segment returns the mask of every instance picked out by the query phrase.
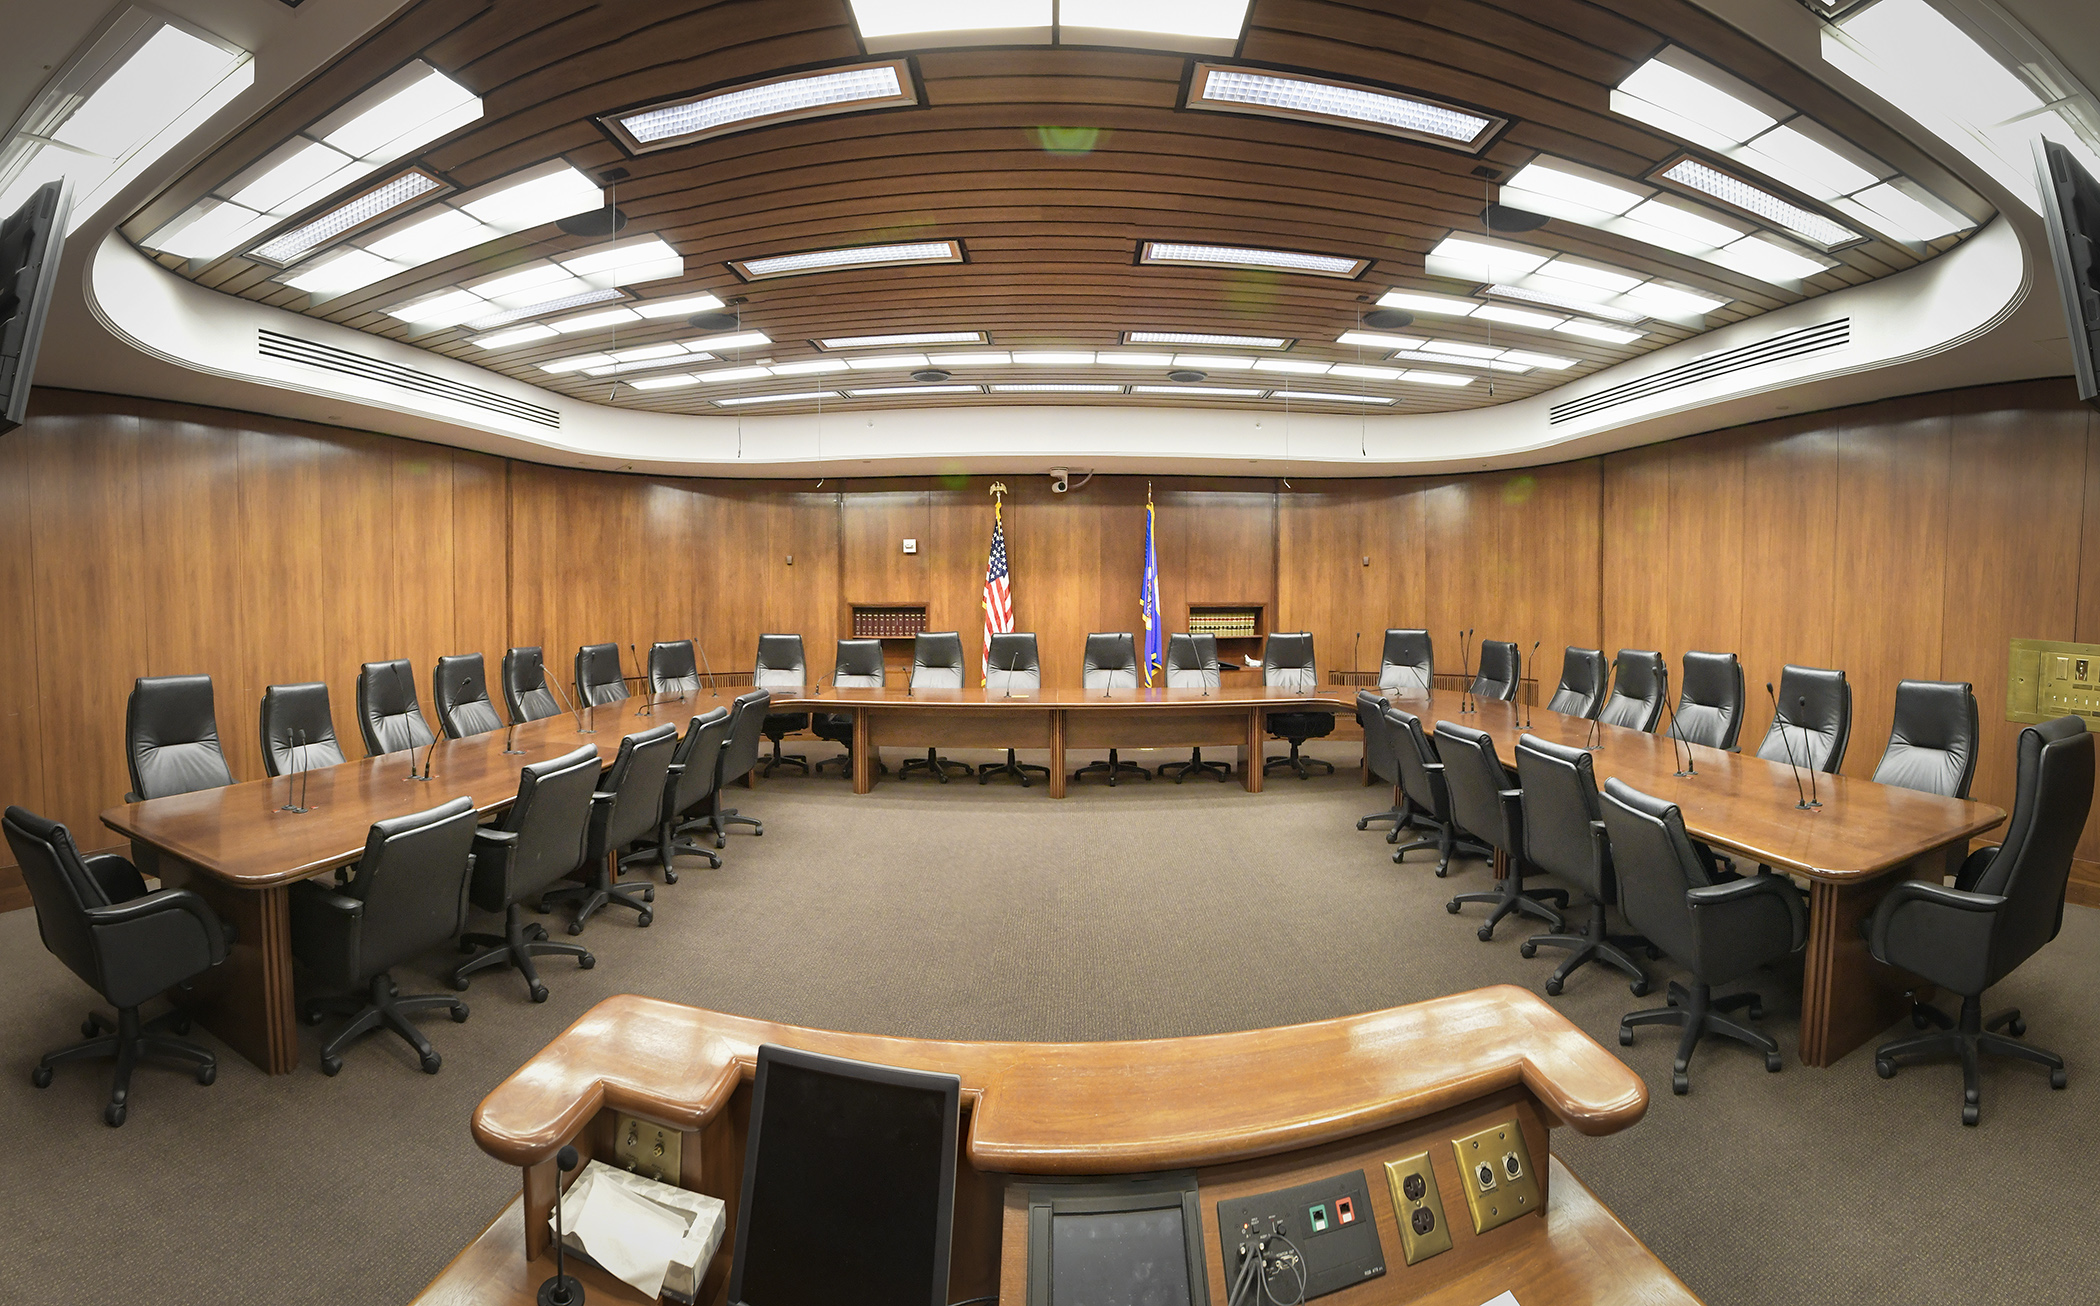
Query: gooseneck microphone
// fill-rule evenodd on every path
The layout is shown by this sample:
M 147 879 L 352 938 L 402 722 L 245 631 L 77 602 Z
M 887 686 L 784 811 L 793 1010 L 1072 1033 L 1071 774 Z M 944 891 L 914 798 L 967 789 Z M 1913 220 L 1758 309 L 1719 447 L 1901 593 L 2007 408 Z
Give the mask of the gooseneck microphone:
M 553 686 L 575 718 L 577 725 L 576 734 L 596 734 L 595 728 L 586 728 L 582 710 L 577 700 L 570 699 L 558 681 L 547 678 L 543 672 L 543 684 Z M 582 690 L 579 685 L 579 695 Z
M 1470 645 L 1474 628 L 1467 628 L 1461 631 L 1462 678 L 1460 711 L 1462 715 L 1471 713 L 1474 709 L 1468 705 L 1472 700 L 1473 675 L 1470 664 Z
M 399 663 L 389 663 L 388 666 L 391 682 L 405 703 L 412 693 L 402 693 L 400 678 Z M 409 770 L 406 778 L 412 780 L 421 779 L 417 772 L 416 749 L 411 737 L 407 747 L 409 759 Z
M 638 669 L 637 682 L 648 680 L 648 694 L 636 696 L 642 700 L 642 704 L 634 715 L 638 717 L 654 716 L 654 704 L 655 690 L 653 678 L 644 674 L 646 670 L 633 642 L 629 642 L 630 656 L 635 658 Z
M 505 747 L 503 751 L 503 755 L 523 755 L 525 750 L 515 749 L 515 731 L 518 725 L 515 717 L 506 728 Z
M 565 1228 L 562 1210 L 563 1191 L 558 1174 L 554 1199 L 556 1231 L 557 1272 L 540 1285 L 537 1295 L 538 1306 L 582 1306 L 586 1299 L 584 1287 L 578 1279 L 565 1273 Z M 579 1156 L 574 1146 L 563 1146 L 557 1155 L 557 1165 L 561 1173 L 573 1172 L 579 1163 Z
M 1021 649 L 1017 646 L 1009 660 L 1008 675 L 1008 681 L 1006 687 L 1006 698 L 1014 697 L 1013 689 L 1014 677 L 1017 671 L 1018 659 Z
M 1669 733 L 1673 742 L 1673 762 L 1677 756 L 1677 745 L 1681 743 L 1684 749 L 1684 766 L 1674 773 L 1679 778 L 1696 777 L 1697 773 L 1689 739 L 1684 738 L 1679 728 L 1673 702 L 1666 693 L 1664 699 L 1664 704 L 1669 716 Z
M 1819 769 L 1809 756 L 1808 732 L 1807 727 L 1803 724 L 1804 740 L 1804 765 L 1809 774 L 1810 780 L 1809 804 L 1811 808 L 1821 808 L 1817 775 Z M 1806 700 L 1804 695 L 1798 697 L 1797 702 L 1803 723 L 1807 718 Z
M 302 765 L 304 753 L 303 742 L 304 731 L 291 731 L 287 741 L 290 745 L 293 772 L 287 775 L 287 802 L 277 810 L 292 813 L 303 813 L 308 811 L 299 795 L 301 779 L 306 769 Z
M 1536 698 L 1540 690 L 1540 683 L 1537 678 L 1537 667 L 1536 658 L 1538 649 L 1543 641 L 1535 639 L 1531 663 L 1534 668 L 1532 702 L 1526 705 L 1523 728 L 1528 730 L 1532 727 L 1534 720 Z M 1519 678 L 1521 686 L 1521 674 Z
M 1601 712 L 1604 704 L 1608 703 L 1618 668 L 1615 662 L 1608 671 L 1603 694 L 1590 718 L 1590 726 L 1584 747 L 1586 751 L 1601 751 Z
M 1805 789 L 1802 783 L 1789 738 L 1786 733 L 1787 725 L 1781 716 L 1771 682 L 1767 682 L 1768 697 L 1772 703 L 1774 718 L 1774 729 L 1778 730 L 1787 753 L 1790 769 L 1797 786 L 1797 810 L 1811 810 Z
M 307 739 L 305 730 L 299 731 L 301 768 L 300 811 L 305 812 L 311 810 L 308 800 L 310 793 L 311 768 L 304 765 L 304 760 L 307 755 Z
M 1356 631 L 1352 645 L 1352 656 L 1350 662 L 1350 669 L 1352 673 L 1358 671 L 1358 657 L 1360 650 L 1361 631 Z
M 711 663 L 707 657 L 703 644 L 696 641 L 695 646 L 707 671 L 707 677 L 712 697 L 719 698 L 719 691 L 716 685 L 716 680 L 711 668 Z

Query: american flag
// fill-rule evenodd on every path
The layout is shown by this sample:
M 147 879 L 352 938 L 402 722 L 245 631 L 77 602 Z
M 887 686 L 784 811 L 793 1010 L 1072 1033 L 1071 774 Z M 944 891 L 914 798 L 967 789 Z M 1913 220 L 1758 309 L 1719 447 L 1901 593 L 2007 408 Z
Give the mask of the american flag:
M 991 646 L 993 634 L 1014 632 L 1014 618 L 1007 550 L 1003 533 L 1003 511 L 999 501 L 995 500 L 995 520 L 982 599 L 985 616 L 982 667 L 987 684 L 990 666 Z

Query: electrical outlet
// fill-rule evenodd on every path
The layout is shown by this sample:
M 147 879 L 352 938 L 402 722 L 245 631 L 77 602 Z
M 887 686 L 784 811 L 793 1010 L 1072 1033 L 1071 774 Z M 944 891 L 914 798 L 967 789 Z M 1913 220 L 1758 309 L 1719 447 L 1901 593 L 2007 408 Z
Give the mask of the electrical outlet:
M 1521 1128 L 1514 1118 L 1452 1143 L 1475 1232 L 1483 1233 L 1543 1207 L 1539 1186 Z
M 1439 1189 L 1429 1154 L 1425 1152 L 1384 1164 L 1400 1232 L 1406 1264 L 1411 1265 L 1451 1249 L 1453 1243 L 1445 1217 Z
M 682 1134 L 677 1131 L 620 1113 L 615 1120 L 614 1162 L 629 1171 L 673 1185 L 679 1182 Z
M 918 551 L 918 541 L 914 538 L 905 538 L 902 542 L 902 552 L 907 555 L 915 555 Z

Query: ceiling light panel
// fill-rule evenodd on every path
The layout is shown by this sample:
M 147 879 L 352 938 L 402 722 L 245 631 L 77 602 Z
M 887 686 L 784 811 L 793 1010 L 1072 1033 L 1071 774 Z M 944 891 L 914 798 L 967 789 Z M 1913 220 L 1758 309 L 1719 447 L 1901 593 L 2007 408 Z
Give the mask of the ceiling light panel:
M 910 354 L 866 356 L 842 360 L 850 370 L 898 370 L 924 367 L 930 365 L 925 354 L 914 353 Z
M 882 245 L 861 246 L 730 261 L 729 266 L 746 281 L 868 267 L 960 263 L 966 258 L 961 242 L 953 239 Z
M 1542 313 L 1500 305 L 1488 304 L 1478 309 L 1474 315 L 1476 321 L 1481 319 L 1539 330 L 1548 330 L 1563 324 L 1568 319 L 1559 315 Z
M 1319 392 L 1309 392 L 1281 390 L 1272 393 L 1270 397 L 1288 402 L 1328 402 L 1352 404 L 1389 405 L 1395 401 L 1390 397 Z
M 720 407 L 730 407 L 789 402 L 807 402 L 839 398 L 836 391 L 811 391 L 765 395 L 715 398 L 713 402 Z
M 1060 0 L 1058 11 L 1060 44 L 1142 44 L 1227 53 L 1236 45 L 1244 27 L 1250 0 Z M 1140 39 L 1147 36 L 1164 39 L 1153 41 Z
M 1254 364 L 1254 370 L 1268 372 L 1305 375 L 1324 375 L 1331 369 L 1332 363 L 1303 359 L 1259 359 Z
M 628 383 L 634 390 L 651 391 L 684 387 L 697 384 L 697 378 L 688 373 L 642 378 Z
M 1217 347 L 1235 347 L 1265 349 L 1285 349 L 1295 342 L 1291 338 L 1187 332 L 1127 331 L 1123 335 L 1123 343 L 1128 345 L 1147 344 L 1195 345 Z
M 1446 388 L 1460 388 L 1474 384 L 1476 377 L 1447 373 L 1416 370 L 1407 370 L 1402 373 L 1399 379 L 1402 383 L 1438 386 Z
M 911 345 L 960 344 L 984 344 L 987 337 L 983 331 L 945 331 L 876 335 L 831 337 L 820 339 L 815 342 L 820 349 L 880 348 Z
M 558 338 L 559 333 L 542 324 L 533 324 L 474 338 L 470 343 L 486 350 L 498 350 L 547 339 Z
M 635 311 L 644 319 L 653 320 L 690 315 L 722 309 L 725 303 L 712 293 L 671 299 L 640 302 L 634 305 Z
M 774 376 L 812 375 L 848 371 L 850 366 L 845 359 L 816 359 L 769 365 L 767 370 Z
M 1338 344 L 1379 349 L 1418 349 L 1426 342 L 1422 338 L 1364 331 L 1349 331 L 1341 334 L 1337 339 Z
M 852 11 L 864 45 L 871 52 L 968 44 L 976 45 L 1047 44 L 1052 40 L 1054 17 L 1052 0 L 852 0 Z
M 945 368 L 1006 366 L 1012 363 L 1012 355 L 1007 351 L 978 351 L 968 352 L 928 354 L 928 363 L 932 366 Z
M 1829 250 L 1861 240 L 1861 235 L 1829 218 L 1783 198 L 1744 179 L 1712 167 L 1686 155 L 1654 173 L 1658 180 L 1714 199 L 1769 224 L 1808 239 Z
M 916 105 L 920 98 L 908 64 L 902 60 L 889 60 L 764 79 L 602 116 L 597 120 L 632 153 L 651 152 L 772 125 L 823 116 Z
M 1558 332 L 1614 344 L 1627 344 L 1644 337 L 1644 333 L 1599 323 L 1571 319 L 1555 328 Z
M 617 289 L 602 289 L 582 292 L 499 312 L 493 312 L 484 317 L 470 320 L 467 325 L 475 330 L 486 331 L 537 316 L 579 308 L 626 298 L 625 292 Z M 551 330 L 561 333 L 559 326 L 550 326 Z
M 1773 237 L 1754 234 L 1710 256 L 1715 263 L 1776 284 L 1801 281 L 1839 266 L 1837 261 L 1819 256 Z
M 1394 290 L 1388 292 L 1377 301 L 1378 307 L 1407 309 L 1412 312 L 1442 316 L 1469 317 L 1481 305 L 1476 301 L 1458 297 L 1408 291 Z
M 1388 356 L 1388 361 L 1422 362 L 1451 366 L 1478 367 L 1513 373 L 1525 373 L 1533 370 L 1530 365 L 1506 362 L 1498 359 L 1469 359 L 1457 358 L 1421 351 L 1396 351 Z
M 753 365 L 718 369 L 694 374 L 697 381 L 708 384 L 727 384 L 770 377 L 771 373 L 766 366 Z
M 1486 282 L 1509 281 L 1537 270 L 1553 257 L 1551 252 L 1477 237 L 1453 235 L 1444 239 L 1425 256 L 1425 268 L 1431 276 Z
M 249 258 L 278 267 L 290 266 L 338 239 L 384 219 L 406 207 L 450 189 L 432 174 L 416 168 L 387 180 L 335 206 L 307 222 L 282 232 L 246 252 Z
M 856 398 L 872 398 L 905 395 L 937 395 L 980 394 L 984 392 L 982 386 L 973 384 L 927 384 L 918 385 L 849 389 L 846 394 Z
M 1615 320 L 1633 322 L 1647 316 L 1643 312 L 1538 289 L 1532 286 L 1519 287 L 1492 283 L 1484 289 L 1489 296 L 1511 299 L 1608 317 Z
M 1714 150 L 1724 150 L 1747 142 L 1791 114 L 1791 110 L 1748 84 L 1674 46 L 1666 48 L 1623 80 L 1611 94 L 1612 111 Z
M 1216 246 L 1173 242 L 1145 241 L 1140 244 L 1139 264 L 1191 266 L 1224 266 L 1289 272 L 1353 280 L 1369 267 L 1369 260 L 1300 252 L 1229 246 Z
M 1186 108 L 1291 119 L 1372 132 L 1478 153 L 1507 125 L 1507 119 L 1373 86 L 1264 68 L 1197 62 L 1185 102 Z
M 1166 368 L 1173 365 L 1173 356 L 1168 354 L 1132 351 L 1104 350 L 1095 352 L 1095 361 L 1098 365 L 1111 366 Z
M 1011 384 L 995 384 L 990 387 L 990 391 L 1004 393 L 1074 393 L 1121 394 L 1125 387 L 1115 384 L 1071 383 L 1015 383 Z
M 1131 394 L 1146 394 L 1211 397 L 1252 398 L 1262 397 L 1264 390 L 1257 388 L 1212 387 L 1188 385 L 1134 385 L 1130 387 Z
M 1018 365 L 1061 366 L 1086 366 L 1095 363 L 1095 354 L 1091 351 L 1015 351 L 1012 355 L 1013 362 Z

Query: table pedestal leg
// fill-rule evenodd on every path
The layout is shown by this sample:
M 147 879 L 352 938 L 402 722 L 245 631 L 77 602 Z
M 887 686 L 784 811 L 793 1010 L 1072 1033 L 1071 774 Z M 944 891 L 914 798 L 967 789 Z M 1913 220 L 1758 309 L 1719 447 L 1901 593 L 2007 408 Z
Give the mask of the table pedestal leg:
M 255 890 L 232 888 L 164 852 L 158 860 L 163 887 L 192 889 L 237 932 L 224 963 L 196 977 L 185 990 L 169 990 L 169 997 L 228 1045 L 269 1074 L 290 1074 L 298 1057 L 287 885 Z
M 1065 747 L 1066 712 L 1056 711 L 1051 713 L 1051 746 L 1049 762 L 1049 784 L 1050 796 L 1054 799 L 1066 798 L 1068 778 Z
M 1263 744 L 1265 721 L 1265 713 L 1261 708 L 1254 708 L 1248 714 L 1247 742 L 1244 748 L 1244 758 L 1243 785 L 1247 792 L 1257 793 L 1263 790 Z
M 1818 880 L 1811 882 L 1808 933 L 1803 977 L 1800 1058 L 1808 1066 L 1828 1067 L 1875 1036 L 1908 1011 L 1907 993 L 1922 983 L 1908 973 L 1875 961 L 1859 928 L 1888 890 L 1903 879 L 1920 878 L 1937 883 L 1947 860 L 1943 851 L 1934 850 L 1905 867 L 1868 881 L 1837 885 Z
M 852 749 L 853 787 L 855 794 L 866 794 L 872 791 L 877 771 L 870 739 L 870 715 L 864 709 L 856 708 L 852 711 L 853 723 L 853 744 Z

